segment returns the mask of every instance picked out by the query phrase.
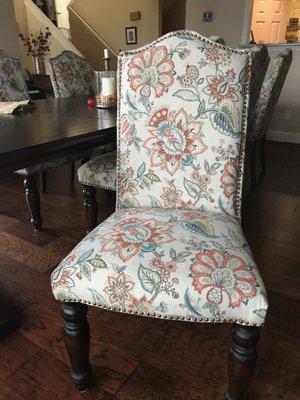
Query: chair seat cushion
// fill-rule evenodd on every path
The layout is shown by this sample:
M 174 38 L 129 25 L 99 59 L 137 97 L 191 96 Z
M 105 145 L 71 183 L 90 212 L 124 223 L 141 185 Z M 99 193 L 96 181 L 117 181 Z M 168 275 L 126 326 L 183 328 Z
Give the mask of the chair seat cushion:
M 259 326 L 263 324 L 267 309 L 267 300 L 263 282 L 237 219 L 226 214 L 195 211 L 150 209 L 148 208 L 119 210 L 102 223 L 80 242 L 72 252 L 66 257 L 52 274 L 52 289 L 57 300 L 81 302 L 107 309 L 146 316 L 200 322 L 233 322 Z
M 78 179 L 80 183 L 98 188 L 102 188 L 112 190 L 116 190 L 116 152 L 110 152 L 105 154 L 100 155 L 90 160 L 78 169 Z
M 86 152 L 67 154 L 63 156 L 55 158 L 51 160 L 45 161 L 39 164 L 36 164 L 32 166 L 15 171 L 16 174 L 27 176 L 25 175 L 30 175 L 36 173 L 42 172 L 48 169 L 52 168 L 69 163 L 73 162 L 80 159 L 89 158 L 90 156 L 90 152 L 86 151 Z

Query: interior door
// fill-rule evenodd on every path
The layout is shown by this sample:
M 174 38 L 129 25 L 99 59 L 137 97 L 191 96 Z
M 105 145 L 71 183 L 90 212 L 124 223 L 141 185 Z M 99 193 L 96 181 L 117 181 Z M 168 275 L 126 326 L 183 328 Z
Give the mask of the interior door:
M 280 43 L 285 41 L 285 35 L 287 23 L 288 4 L 288 0 L 254 0 L 253 7 L 252 28 L 256 42 L 269 43 Z

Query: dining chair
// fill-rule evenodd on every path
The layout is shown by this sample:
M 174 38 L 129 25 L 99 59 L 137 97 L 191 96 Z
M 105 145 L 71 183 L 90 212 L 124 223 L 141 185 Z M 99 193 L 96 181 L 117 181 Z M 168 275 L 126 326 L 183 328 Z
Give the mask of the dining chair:
M 56 57 L 52 58 L 48 61 L 50 76 L 54 92 L 56 98 L 87 95 L 94 96 L 95 92 L 95 85 L 94 72 L 88 60 L 78 55 L 71 51 L 64 51 Z M 106 146 L 98 148 L 98 153 L 106 153 L 107 148 L 114 149 L 113 145 L 110 146 L 106 145 Z M 71 182 L 73 183 L 75 175 L 75 163 L 72 163 Z
M 29 96 L 26 84 L 23 76 L 21 71 L 21 67 L 19 59 L 15 57 L 11 57 L 7 55 L 1 51 L 0 54 L 0 102 L 29 100 Z
M 254 112 L 252 120 L 250 122 L 247 136 L 249 141 L 250 163 L 251 180 L 252 188 L 256 183 L 256 160 L 257 146 L 259 146 L 260 164 L 261 172 L 260 177 L 262 177 L 266 170 L 266 138 L 275 109 L 290 67 L 292 62 L 293 55 L 291 49 L 286 49 L 278 54 L 277 54 L 271 67 L 264 80 Z
M 23 177 L 23 179 L 27 204 L 31 215 L 31 222 L 33 225 L 35 230 L 40 230 L 42 227 L 42 221 L 40 206 L 40 199 L 39 192 L 36 181 L 36 175 L 43 173 L 48 169 L 72 162 L 83 157 L 88 160 L 89 153 L 81 153 L 79 154 L 72 154 L 50 160 L 46 162 L 42 162 L 33 166 L 21 169 L 15 172 Z M 27 89 L 25 80 L 23 76 L 20 63 L 18 58 L 8 56 L 1 52 L 0 53 L 0 80 L 1 84 L 0 89 L 0 101 L 14 101 L 29 100 L 29 95 Z
M 95 88 L 94 73 L 88 61 L 84 58 L 79 56 L 72 51 L 66 50 L 61 53 L 57 56 L 48 60 L 48 64 L 49 72 L 53 88 L 54 94 L 56 98 L 76 96 L 86 95 L 93 96 L 95 93 Z
M 85 391 L 88 387 L 92 372 L 89 362 L 89 327 L 86 316 L 88 305 L 117 312 L 163 319 L 207 323 L 232 323 L 232 341 L 229 352 L 229 388 L 226 396 L 227 400 L 244 400 L 255 368 L 257 353 L 256 347 L 268 307 L 264 285 L 240 225 L 241 195 L 247 123 L 249 80 L 251 57 L 248 51 L 230 49 L 187 29 L 169 33 L 140 49 L 119 53 L 118 64 L 117 199 L 115 212 L 86 236 L 52 273 L 51 279 L 53 295 L 62 303 L 65 339 L 71 363 L 71 376 L 78 390 Z M 128 132 L 136 132 L 134 137 Z

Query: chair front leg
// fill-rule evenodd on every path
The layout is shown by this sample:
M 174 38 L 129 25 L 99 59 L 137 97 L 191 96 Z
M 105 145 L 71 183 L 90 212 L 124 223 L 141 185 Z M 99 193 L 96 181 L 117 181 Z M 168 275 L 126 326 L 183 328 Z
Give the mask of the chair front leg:
M 24 183 L 26 199 L 28 207 L 30 212 L 31 218 L 31 223 L 36 231 L 40 231 L 42 228 L 42 222 L 43 222 L 42 218 L 40 214 L 40 198 L 39 193 L 34 175 L 27 175 L 24 179 Z
M 226 395 L 226 400 L 247 400 L 247 393 L 255 369 L 257 358 L 257 346 L 260 336 L 260 332 L 259 328 L 234 324 L 232 328 L 232 342 L 229 351 L 228 371 L 229 387 L 228 391 Z
M 71 364 L 71 377 L 77 389 L 82 392 L 88 389 L 92 374 L 92 369 L 89 363 L 90 332 L 89 325 L 86 318 L 87 306 L 80 303 L 63 303 L 61 310 L 61 313 L 65 321 L 64 326 L 65 341 Z
M 91 186 L 85 185 L 84 184 L 83 192 L 84 200 L 83 198 L 87 225 L 87 233 L 88 233 L 94 229 L 97 225 L 98 209 L 98 207 L 96 199 L 96 194 L 97 192 L 95 188 Z

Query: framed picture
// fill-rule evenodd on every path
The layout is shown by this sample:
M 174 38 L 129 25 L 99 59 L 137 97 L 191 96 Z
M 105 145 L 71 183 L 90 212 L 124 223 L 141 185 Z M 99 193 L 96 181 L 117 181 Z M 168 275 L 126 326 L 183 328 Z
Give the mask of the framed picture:
M 137 28 L 135 27 L 127 27 L 125 28 L 126 34 L 126 44 L 137 44 Z

